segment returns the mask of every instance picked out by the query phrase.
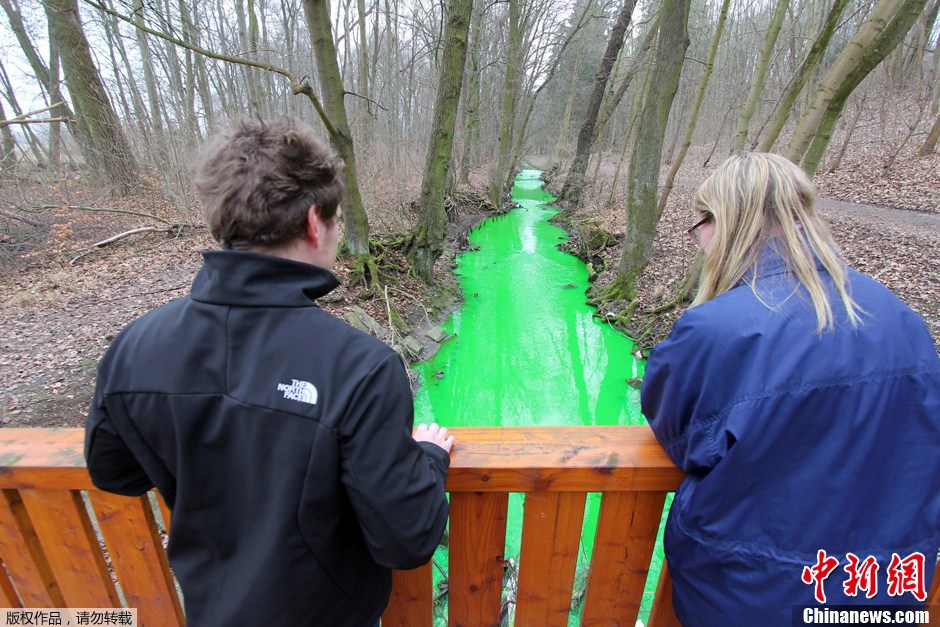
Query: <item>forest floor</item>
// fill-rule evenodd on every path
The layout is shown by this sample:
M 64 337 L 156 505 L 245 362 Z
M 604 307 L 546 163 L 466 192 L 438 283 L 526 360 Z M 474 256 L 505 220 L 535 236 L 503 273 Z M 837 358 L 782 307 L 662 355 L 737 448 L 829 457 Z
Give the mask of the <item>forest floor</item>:
M 12 231 L 0 238 L 0 426 L 69 427 L 82 426 L 93 389 L 97 362 L 119 329 L 146 311 L 186 294 L 201 263 L 200 250 L 216 247 L 203 227 L 187 227 L 178 232 L 139 234 L 99 248 L 88 248 L 91 244 L 146 222 L 139 215 L 61 210 L 53 215 L 48 236 L 38 244 Z M 940 155 L 899 159 L 888 177 L 848 158 L 837 173 L 817 176 L 822 211 L 850 264 L 882 281 L 924 317 L 939 348 L 940 344 Z M 407 330 L 392 323 L 398 312 L 412 332 L 441 322 L 459 303 L 459 288 L 451 271 L 453 255 L 466 245 L 466 230 L 489 215 L 481 206 L 460 205 L 448 232 L 448 250 L 437 265 L 437 289 L 431 290 L 407 274 L 407 260 L 390 246 L 385 246 L 381 261 L 389 279 L 373 298 L 362 299 L 363 286 L 350 285 L 349 261 L 341 257 L 334 270 L 344 284 L 321 301 L 322 307 L 342 317 L 358 306 L 392 332 L 387 341 L 399 345 Z M 648 321 L 648 312 L 670 300 L 691 266 L 695 251 L 684 231 L 693 221 L 691 201 L 695 183 L 709 174 L 707 169 L 684 166 L 660 225 L 652 262 L 639 284 L 641 305 L 634 319 L 647 347 L 664 338 L 681 311 L 677 309 Z M 607 267 L 596 280 L 600 285 L 610 280 L 618 264 L 624 227 L 622 189 L 610 194 L 613 164 L 602 163 L 600 183 L 591 193 L 577 218 L 610 231 L 618 243 L 594 253 L 603 257 Z M 161 199 L 150 196 L 108 206 L 153 214 Z M 75 182 L 67 204 L 80 204 L 81 182 Z M 402 206 L 402 221 L 415 221 L 415 212 Z M 692 152 L 686 163 L 701 163 L 701 157 Z M 377 234 L 378 241 L 391 242 L 393 235 Z
M 814 180 L 818 193 L 818 209 L 827 222 L 844 257 L 851 267 L 870 275 L 888 287 L 924 318 L 936 346 L 940 349 L 940 154 L 919 157 L 912 155 L 898 160 L 886 176 L 876 164 L 880 162 L 877 156 L 857 153 L 846 159 L 838 172 L 817 174 Z M 645 351 L 664 339 L 684 308 L 653 313 L 674 299 L 690 270 L 697 251 L 685 232 L 696 220 L 692 204 L 695 188 L 713 169 L 683 165 L 658 227 L 650 264 L 638 282 L 640 304 L 632 318 L 631 336 L 641 338 L 640 347 Z M 587 254 L 603 259 L 595 267 L 606 266 L 594 282 L 602 287 L 614 278 L 620 259 L 625 220 L 622 188 L 611 196 L 609 189 L 599 186 L 576 214 L 581 223 L 608 230 L 614 237 L 614 245 Z M 685 159 L 687 164 L 701 163 L 700 155 L 693 152 Z M 614 304 L 598 313 L 616 315 L 621 305 Z M 606 180 L 603 165 L 600 179 Z

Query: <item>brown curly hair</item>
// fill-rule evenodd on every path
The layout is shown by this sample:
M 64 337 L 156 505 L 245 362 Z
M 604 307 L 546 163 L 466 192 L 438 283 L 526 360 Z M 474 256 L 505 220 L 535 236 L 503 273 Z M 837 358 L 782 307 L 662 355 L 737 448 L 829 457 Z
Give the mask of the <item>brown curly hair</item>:
M 230 129 L 217 136 L 202 151 L 196 169 L 195 186 L 213 238 L 225 249 L 243 250 L 276 248 L 289 243 L 302 235 L 307 224 L 307 211 L 313 204 L 324 223 L 334 219 L 345 190 L 342 176 L 344 165 L 331 148 L 319 139 L 309 126 L 295 119 L 286 117 L 273 120 L 237 119 Z

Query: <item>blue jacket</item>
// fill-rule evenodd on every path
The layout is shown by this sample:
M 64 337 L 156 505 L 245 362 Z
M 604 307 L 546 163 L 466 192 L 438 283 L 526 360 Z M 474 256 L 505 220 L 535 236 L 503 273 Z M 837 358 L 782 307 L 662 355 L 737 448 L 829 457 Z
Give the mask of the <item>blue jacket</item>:
M 642 393 L 642 409 L 665 451 L 689 474 L 676 493 L 665 533 L 665 550 L 674 587 L 673 599 L 678 618 L 685 626 L 791 625 L 791 615 L 802 606 L 863 604 L 918 604 L 912 590 L 893 597 L 918 579 L 909 575 L 901 589 L 888 589 L 899 568 L 890 569 L 893 553 L 910 565 L 919 553 L 925 556 L 921 582 L 928 592 L 940 542 L 940 359 L 922 319 L 881 284 L 850 269 L 849 292 L 865 312 L 862 326 L 852 330 L 837 295 L 831 296 L 837 327 L 818 336 L 814 308 L 772 245 L 762 251 L 756 271 L 757 298 L 748 281 L 708 302 L 687 311 L 649 357 Z M 851 579 L 850 552 L 862 563 L 871 555 L 879 567 L 869 584 L 854 597 L 846 596 L 843 585 Z M 821 583 L 826 605 L 818 603 L 813 568 L 820 558 L 839 561 Z M 833 289 L 828 273 L 819 269 L 826 286 Z

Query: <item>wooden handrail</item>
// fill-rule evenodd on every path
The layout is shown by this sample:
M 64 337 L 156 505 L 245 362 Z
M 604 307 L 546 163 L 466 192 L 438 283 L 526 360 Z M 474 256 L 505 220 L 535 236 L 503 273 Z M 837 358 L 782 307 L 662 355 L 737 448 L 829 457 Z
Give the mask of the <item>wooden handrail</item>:
M 451 429 L 459 441 L 452 454 L 447 486 L 451 499 L 447 601 L 449 625 L 497 625 L 501 608 L 508 493 L 525 492 L 521 553 L 519 557 L 515 625 L 567 625 L 587 492 L 603 493 L 580 624 L 631 625 L 636 621 L 665 495 L 676 488 L 684 476 L 666 456 L 647 427 L 494 427 Z M 86 471 L 83 455 L 84 432 L 80 429 L 0 429 L 0 606 L 39 608 L 70 607 L 122 607 L 136 607 L 141 624 L 177 626 L 185 623 L 181 601 L 162 545 L 170 514 L 158 494 L 127 498 L 95 490 Z M 433 626 L 433 571 L 430 563 L 412 571 L 394 571 L 392 597 L 382 620 L 383 626 Z M 670 627 L 678 625 L 671 604 L 671 581 L 663 565 L 647 626 Z M 938 565 L 927 603 L 933 610 L 940 602 L 940 569 Z
M 603 493 L 580 624 L 633 625 L 636 620 L 665 495 L 676 488 L 684 476 L 666 456 L 647 427 L 496 427 L 451 429 L 459 441 L 452 454 L 447 486 L 451 496 L 447 601 L 449 625 L 497 625 L 501 608 L 508 493 L 525 492 L 521 553 L 519 557 L 515 620 L 516 625 L 567 625 L 587 492 Z M 122 607 L 136 607 L 141 624 L 177 626 L 185 623 L 181 601 L 162 545 L 171 513 L 156 493 L 129 499 L 95 490 L 86 471 L 83 455 L 84 432 L 80 429 L 0 429 L 0 606 L 39 608 L 72 607 Z M 392 597 L 382 620 L 383 626 L 433 626 L 433 571 L 430 563 L 412 571 L 394 571 Z M 678 625 L 671 603 L 671 581 L 663 565 L 647 626 L 672 627 Z M 940 603 L 940 565 L 926 603 L 933 609 Z
M 582 625 L 635 623 L 666 493 L 676 488 L 683 476 L 663 452 L 647 427 L 515 427 L 452 429 L 459 443 L 453 452 L 447 486 L 451 496 L 449 540 L 448 607 L 449 625 L 498 624 L 501 603 L 508 494 L 514 492 L 526 493 L 516 603 L 516 624 L 567 625 L 587 492 L 603 493 L 582 613 Z M 0 561 L 0 602 L 9 607 L 117 607 L 122 594 L 128 607 L 137 607 L 142 625 L 182 625 L 181 603 L 161 543 L 169 513 L 146 496 L 135 498 L 118 497 L 93 489 L 83 460 L 83 432 L 79 429 L 1 429 L 0 438 Z M 382 625 L 432 625 L 432 565 L 395 573 L 392 597 Z M 650 623 L 659 627 L 676 624 L 668 591 L 656 597 Z M 658 589 L 670 588 L 665 568 Z

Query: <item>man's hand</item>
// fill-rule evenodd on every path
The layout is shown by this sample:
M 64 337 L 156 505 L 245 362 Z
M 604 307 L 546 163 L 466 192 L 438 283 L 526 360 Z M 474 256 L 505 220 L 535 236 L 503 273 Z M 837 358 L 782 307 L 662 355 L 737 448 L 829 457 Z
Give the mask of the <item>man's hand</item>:
M 443 449 L 449 454 L 455 442 L 455 436 L 448 436 L 448 432 L 447 428 L 442 428 L 434 422 L 430 426 L 423 424 L 419 424 L 413 436 L 415 441 L 420 442 L 428 442 L 436 445 Z

